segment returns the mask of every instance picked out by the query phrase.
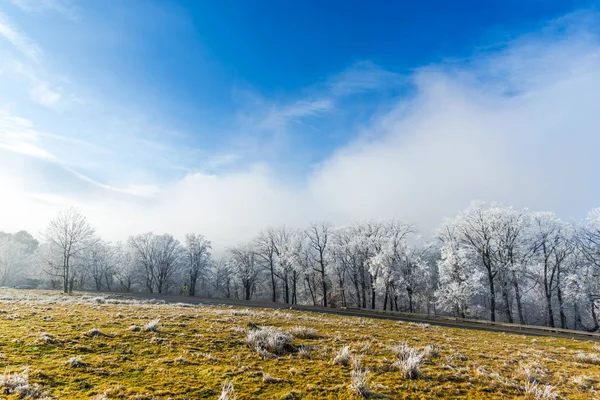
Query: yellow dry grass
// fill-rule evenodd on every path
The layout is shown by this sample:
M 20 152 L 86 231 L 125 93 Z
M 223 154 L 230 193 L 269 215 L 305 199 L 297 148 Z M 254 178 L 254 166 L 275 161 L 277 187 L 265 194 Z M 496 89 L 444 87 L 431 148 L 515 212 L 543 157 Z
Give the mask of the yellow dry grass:
M 343 317 L 302 312 L 224 307 L 141 303 L 113 304 L 105 299 L 82 296 L 62 296 L 55 293 L 0 290 L 0 369 L 12 373 L 28 368 L 30 385 L 39 385 L 39 393 L 55 399 L 218 399 L 223 382 L 232 381 L 238 399 L 346 399 L 359 397 L 351 387 L 352 361 L 346 366 L 331 362 L 343 346 L 350 346 L 352 354 L 368 372 L 371 396 L 394 399 L 444 399 L 455 398 L 478 399 L 535 398 L 525 393 L 527 382 L 554 386 L 555 398 L 584 399 L 600 398 L 595 389 L 600 381 L 600 365 L 579 354 L 600 354 L 600 349 L 592 342 L 552 338 L 540 338 L 350 317 Z M 247 330 L 257 326 L 276 327 L 288 332 L 300 326 L 313 329 L 318 335 L 313 338 L 293 338 L 287 351 L 274 358 L 262 357 L 246 343 Z M 403 342 L 421 351 L 430 344 L 429 355 L 421 366 L 421 376 L 416 379 L 405 379 L 396 364 L 397 358 L 391 348 Z M 143 327 L 153 319 L 160 319 L 157 331 L 147 331 Z M 17 399 L 19 394 L 7 394 L 7 388 L 0 385 L 0 398 Z M 131 329 L 135 325 L 142 329 Z

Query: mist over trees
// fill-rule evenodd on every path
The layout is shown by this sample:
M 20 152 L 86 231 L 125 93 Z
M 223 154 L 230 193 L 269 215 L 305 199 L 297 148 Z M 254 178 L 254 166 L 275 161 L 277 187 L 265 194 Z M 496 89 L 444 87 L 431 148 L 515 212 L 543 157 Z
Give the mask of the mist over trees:
M 597 305 L 600 299 L 600 209 L 592 210 L 584 220 L 577 223 L 560 219 L 552 213 L 520 210 L 494 203 L 473 202 L 467 209 L 443 221 L 432 238 L 423 238 L 415 226 L 396 219 L 358 222 L 344 226 L 335 226 L 326 222 L 312 223 L 300 229 L 283 226 L 265 228 L 249 241 L 230 247 L 217 256 L 213 255 L 211 241 L 200 233 L 189 233 L 180 241 L 171 235 L 150 232 L 133 234 L 126 241 L 113 243 L 101 239 L 84 215 L 77 209 L 62 210 L 40 235 L 40 242 L 27 232 L 0 233 L 0 286 L 18 286 L 60 289 L 65 292 L 88 290 L 149 293 L 232 298 L 332 307 L 350 307 L 442 315 L 594 331 L 600 328 Z

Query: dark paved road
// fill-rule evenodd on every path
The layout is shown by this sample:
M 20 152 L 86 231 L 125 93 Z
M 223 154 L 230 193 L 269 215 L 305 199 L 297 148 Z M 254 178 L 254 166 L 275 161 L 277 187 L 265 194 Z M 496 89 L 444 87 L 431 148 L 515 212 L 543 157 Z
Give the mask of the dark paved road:
M 143 293 L 88 292 L 92 294 L 97 295 L 101 294 L 106 296 L 113 297 L 140 299 L 156 299 L 171 303 L 179 303 L 214 305 L 228 305 L 246 307 L 277 309 L 288 309 L 353 317 L 358 317 L 391 320 L 399 320 L 408 322 L 425 323 L 433 325 L 455 328 L 479 330 L 533 336 L 558 337 L 579 340 L 587 340 L 600 341 L 600 333 L 569 330 L 556 328 L 541 327 L 502 323 L 491 323 L 486 321 L 464 320 L 452 318 L 428 316 L 424 315 L 401 313 L 356 309 L 329 308 L 258 301 L 249 301 L 233 299 L 196 297 L 169 295 L 163 295 Z

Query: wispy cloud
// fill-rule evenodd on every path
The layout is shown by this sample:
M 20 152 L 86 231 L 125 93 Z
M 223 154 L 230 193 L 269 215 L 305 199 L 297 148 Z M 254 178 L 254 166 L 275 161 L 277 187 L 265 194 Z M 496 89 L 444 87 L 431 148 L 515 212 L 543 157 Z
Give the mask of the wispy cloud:
M 37 44 L 15 28 L 6 15 L 0 12 L 0 37 L 12 44 L 17 50 L 35 62 L 39 62 L 43 54 L 43 52 Z
M 330 92 L 333 97 L 342 97 L 370 91 L 375 91 L 396 88 L 400 85 L 408 83 L 406 76 L 386 70 L 369 61 L 363 61 L 354 64 L 345 70 L 327 80 L 327 86 Z
M 59 86 L 54 86 L 42 79 L 29 68 L 25 67 L 24 63 L 18 62 L 12 62 L 12 71 L 18 75 L 22 76 L 25 79 L 28 86 L 28 94 L 33 101 L 46 107 L 54 108 L 60 105 L 63 100 L 63 89 Z
M 289 124 L 295 122 L 297 123 L 311 117 L 317 117 L 332 111 L 334 108 L 333 100 L 326 98 L 310 101 L 304 100 L 296 101 L 295 103 L 283 106 L 272 106 L 267 115 L 259 124 L 259 128 L 280 132 L 284 131 Z
M 47 11 L 55 11 L 73 20 L 77 20 L 79 17 L 79 12 L 72 2 L 65 0 L 10 0 L 14 5 L 27 12 L 32 13 L 39 13 Z
M 95 145 L 80 140 L 65 138 L 58 135 L 49 134 L 45 134 L 37 130 L 32 122 L 26 119 L 14 116 L 6 111 L 0 111 L 0 149 L 24 156 L 42 160 L 43 161 L 53 163 L 80 180 L 91 184 L 108 191 L 138 196 L 153 196 L 158 193 L 158 189 L 150 185 L 138 185 L 134 184 L 121 188 L 106 184 L 91 178 L 78 170 L 63 159 L 53 154 L 45 148 L 42 138 L 47 138 L 91 146 Z

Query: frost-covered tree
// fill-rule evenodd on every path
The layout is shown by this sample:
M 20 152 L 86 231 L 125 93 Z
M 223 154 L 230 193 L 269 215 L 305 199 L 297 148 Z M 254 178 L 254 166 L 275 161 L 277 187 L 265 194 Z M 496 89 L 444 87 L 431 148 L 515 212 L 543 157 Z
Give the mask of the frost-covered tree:
M 298 303 L 298 282 L 301 276 L 301 270 L 299 266 L 299 255 L 302 244 L 302 238 L 300 233 L 296 230 L 285 227 L 280 227 L 274 231 L 274 245 L 277 275 L 282 282 L 283 286 L 284 299 L 285 303 L 290 303 L 294 304 Z
M 600 207 L 592 210 L 582 224 L 578 236 L 578 243 L 581 251 L 588 261 L 595 265 L 596 267 L 600 268 Z
M 108 289 L 109 291 L 113 289 L 113 281 L 117 266 L 121 261 L 119 252 L 117 247 L 109 243 L 102 240 L 98 240 L 83 253 L 83 261 L 93 281 L 96 290 Z
M 256 250 L 253 244 L 245 244 L 238 246 L 229 248 L 227 251 L 227 262 L 235 273 L 236 277 L 240 282 L 243 290 L 243 298 L 246 300 L 250 300 L 256 288 L 260 274 L 260 269 L 257 261 Z
M 329 287 L 328 276 L 329 255 L 328 253 L 331 240 L 331 225 L 327 223 L 312 223 L 306 231 L 307 244 L 306 245 L 307 250 L 310 257 L 313 270 L 317 273 L 319 277 L 322 295 L 322 303 L 323 307 L 328 307 L 328 285 Z
M 129 238 L 129 244 L 134 251 L 135 262 L 139 264 L 143 269 L 146 288 L 151 294 L 155 291 L 160 294 L 166 293 L 172 284 L 172 280 L 181 269 L 183 256 L 183 250 L 178 240 L 169 234 L 157 235 L 150 232 L 148 233 L 136 235 Z
M 563 302 L 563 289 L 561 283 L 562 274 L 564 274 L 565 262 L 572 253 L 574 244 L 572 227 L 558 218 L 552 213 L 544 212 L 542 213 L 533 213 L 531 217 L 530 245 L 532 250 L 532 271 L 543 289 L 544 293 L 547 322 L 549 326 L 554 327 L 555 323 L 553 304 L 556 295 L 559 303 L 560 326 L 566 328 L 566 319 Z
M 475 255 L 475 264 L 486 276 L 487 289 L 489 294 L 490 314 L 490 321 L 496 321 L 496 300 L 497 290 L 496 277 L 500 271 L 499 266 L 495 261 L 494 254 L 495 250 L 494 245 L 494 216 L 488 205 L 480 202 L 474 202 L 464 211 L 454 218 L 445 221 L 445 225 L 455 232 L 459 247 L 465 249 Z
M 437 235 L 442 243 L 440 254 L 441 258 L 438 262 L 439 274 L 439 285 L 436 292 L 437 304 L 443 311 L 452 312 L 455 316 L 465 318 L 471 316 L 470 306 L 475 298 L 484 291 L 483 283 L 484 275 L 477 265 L 478 255 L 469 247 L 462 246 L 456 228 L 452 221 L 448 223 L 443 225 L 438 231 Z
M 197 234 L 187 234 L 185 238 L 185 245 L 184 249 L 185 255 L 185 263 L 189 280 L 189 296 L 195 296 L 196 292 L 196 286 L 199 278 L 205 276 L 210 265 L 211 259 L 211 242 L 206 239 L 203 235 Z
M 43 253 L 47 256 L 46 262 L 51 274 L 61 278 L 63 285 L 63 290 L 65 293 L 73 291 L 76 273 L 76 266 L 81 264 L 77 259 L 99 239 L 95 236 L 95 231 L 82 212 L 74 208 L 70 208 L 60 212 L 55 219 L 52 220 L 44 233 L 44 237 L 49 247 L 48 251 Z
M 276 249 L 276 232 L 274 228 L 269 228 L 260 232 L 255 241 L 255 252 L 256 256 L 262 265 L 264 269 L 268 271 L 268 275 L 270 280 L 271 294 L 271 299 L 273 302 L 277 302 L 277 286 L 276 279 L 281 276 L 277 272 Z
M 38 241 L 25 231 L 20 231 L 16 233 L 8 233 L 0 232 L 0 286 L 12 285 L 17 283 L 22 282 L 31 277 L 30 265 L 32 262 L 32 257 L 38 246 Z

